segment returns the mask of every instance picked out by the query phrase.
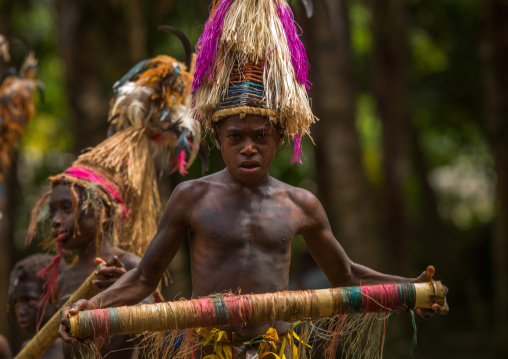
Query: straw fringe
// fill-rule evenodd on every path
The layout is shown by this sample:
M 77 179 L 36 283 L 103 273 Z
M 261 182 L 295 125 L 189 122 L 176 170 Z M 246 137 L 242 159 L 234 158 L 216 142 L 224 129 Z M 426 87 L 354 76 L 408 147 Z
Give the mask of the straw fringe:
M 307 320 L 290 324 L 290 329 L 296 334 L 298 339 L 293 342 L 297 347 L 297 354 L 296 359 L 309 359 L 319 354 L 325 359 L 331 359 L 339 357 L 343 359 L 363 358 L 374 359 L 380 359 L 383 355 L 383 346 L 388 319 L 392 313 L 369 313 L 367 314 L 352 314 L 340 315 L 315 321 Z M 196 334 L 195 329 L 187 329 L 163 332 L 148 332 L 138 335 L 140 342 L 139 346 L 149 358 L 171 359 L 186 359 L 188 355 L 202 350 L 205 345 L 205 339 Z
M 89 166 L 104 172 L 110 178 L 122 187 L 123 196 L 126 201 L 127 208 L 134 209 L 128 214 L 130 217 L 119 233 L 120 238 L 115 240 L 114 244 L 129 252 L 142 256 L 156 231 L 161 210 L 161 206 L 156 179 L 154 162 L 152 156 L 150 146 L 150 140 L 146 134 L 146 127 L 128 127 L 102 142 L 100 146 L 95 147 L 80 156 L 73 166 Z M 101 163 L 101 169 L 97 168 L 97 163 Z
M 195 82 L 195 94 L 193 114 L 202 121 L 207 129 L 211 129 L 212 115 L 226 92 L 230 81 L 229 76 L 234 65 L 244 65 L 249 62 L 264 61 L 264 68 L 263 79 L 265 91 L 265 108 L 270 109 L 273 102 L 277 108 L 271 108 L 280 113 L 279 121 L 284 127 L 287 134 L 291 137 L 298 132 L 301 136 L 309 134 L 309 126 L 316 121 L 310 108 L 305 84 L 297 80 L 285 29 L 279 17 L 277 6 L 290 8 L 284 0 L 236 0 L 231 3 L 224 17 L 221 31 L 221 35 L 213 61 L 212 70 L 207 72 L 202 84 Z M 211 16 L 206 26 L 211 27 L 214 21 L 220 21 L 219 16 Z M 200 59 L 198 54 L 198 68 L 200 65 Z M 205 44 L 206 38 L 199 41 Z M 224 0 L 218 6 L 228 1 Z
M 108 120 L 114 127 L 117 132 L 130 127 L 145 126 L 148 137 L 153 141 L 152 151 L 155 156 L 163 154 L 167 157 L 165 163 L 170 163 L 183 149 L 177 146 L 181 133 L 188 130 L 188 136 L 194 144 L 185 169 L 191 166 L 198 155 L 201 138 L 201 125 L 191 117 L 191 109 L 192 102 L 191 87 L 196 67 L 196 57 L 193 53 L 189 71 L 184 64 L 169 56 L 161 55 L 142 61 L 136 65 L 121 79 L 113 86 L 115 95 L 111 102 Z

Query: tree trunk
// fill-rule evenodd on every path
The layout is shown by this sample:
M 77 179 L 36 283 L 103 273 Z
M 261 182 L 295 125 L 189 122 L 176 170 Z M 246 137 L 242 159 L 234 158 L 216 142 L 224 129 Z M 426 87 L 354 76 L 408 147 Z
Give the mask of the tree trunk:
M 497 1 L 483 0 L 482 5 L 482 17 L 480 55 L 483 65 L 485 104 L 489 138 L 495 163 L 497 178 L 496 197 L 496 214 L 492 236 L 491 252 L 493 260 L 492 267 L 494 288 L 493 299 L 493 305 L 495 314 L 493 331 L 498 334 L 494 339 L 496 344 L 499 348 L 508 341 L 508 309 L 506 302 L 508 295 L 508 189 L 508 69 L 508 1 Z
M 0 273 L 2 273 L 2 279 L 0 282 L 0 309 L 0 333 L 5 334 L 9 332 L 14 335 L 19 332 L 9 329 L 7 320 L 8 290 L 10 283 L 10 274 L 15 262 L 19 255 L 14 244 L 14 237 L 19 199 L 19 189 L 17 177 L 17 151 L 15 151 L 10 168 L 5 175 L 5 180 L 3 184 L 0 184 L 0 197 Z M 12 343 L 16 343 L 16 338 L 10 338 Z
M 70 108 L 70 116 L 76 134 L 75 148 L 77 153 L 83 149 L 95 145 L 106 138 L 108 106 L 112 95 L 111 86 L 131 67 L 146 56 L 146 47 L 144 43 L 144 24 L 141 20 L 141 15 L 138 2 L 133 0 L 126 4 L 117 1 L 85 2 L 58 0 L 56 4 L 58 13 L 58 22 L 60 51 L 65 65 L 65 78 Z
M 409 155 L 409 117 L 406 106 L 406 56 L 404 6 L 402 0 L 386 1 L 368 0 L 372 15 L 373 49 L 371 63 L 371 80 L 373 92 L 377 102 L 377 108 L 383 127 L 382 136 L 383 164 L 385 177 L 382 192 L 382 203 L 386 235 L 396 256 L 395 260 L 398 272 L 405 273 L 409 272 L 408 249 L 409 235 L 404 192 L 406 180 L 408 173 Z
M 310 80 L 314 85 L 310 93 L 314 114 L 321 120 L 311 129 L 316 144 L 315 148 L 318 190 L 318 195 L 324 206 L 337 239 L 341 242 L 352 259 L 378 269 L 387 269 L 387 261 L 378 231 L 378 225 L 371 191 L 362 165 L 361 152 L 355 121 L 355 95 L 352 74 L 352 58 L 348 27 L 349 25 L 345 2 L 333 0 L 316 1 L 314 15 L 304 26 L 304 41 L 306 42 L 311 66 Z

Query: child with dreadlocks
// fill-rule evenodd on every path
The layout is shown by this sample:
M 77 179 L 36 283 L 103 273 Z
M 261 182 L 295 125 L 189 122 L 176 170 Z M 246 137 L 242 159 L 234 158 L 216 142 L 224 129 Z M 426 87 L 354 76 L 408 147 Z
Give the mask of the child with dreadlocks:
M 37 275 L 42 269 L 49 265 L 52 260 L 52 256 L 44 254 L 35 254 L 22 260 L 17 263 L 11 273 L 8 297 L 9 295 L 9 302 L 14 309 L 18 323 L 23 330 L 29 334 L 35 335 L 38 329 L 42 327 L 54 314 L 58 309 L 57 303 L 52 302 L 48 304 L 43 313 L 43 309 L 38 305 L 41 301 L 45 280 Z M 51 346 L 40 358 L 54 359 L 63 358 L 62 344 L 61 340 L 57 340 Z M 58 272 L 62 274 L 64 267 L 63 263 L 59 267 Z M 24 347 L 28 341 L 21 346 Z
M 35 233 L 37 219 L 44 222 L 46 215 L 51 223 L 49 243 L 56 247 L 57 253 L 49 265 L 40 271 L 39 275 L 47 280 L 41 307 L 48 307 L 51 302 L 59 301 L 61 306 L 97 267 L 95 260 L 98 256 L 105 259 L 106 266 L 97 271 L 104 280 L 96 280 L 92 283 L 101 289 L 106 288 L 127 271 L 135 267 L 141 259 L 135 253 L 141 254 L 149 237 L 153 232 L 153 222 L 144 221 L 129 214 L 133 204 L 126 195 L 126 184 L 120 171 L 116 174 L 94 158 L 96 152 L 101 150 L 105 142 L 118 139 L 115 135 L 83 155 L 69 168 L 62 173 L 50 178 L 51 190 L 40 199 L 34 210 L 33 220 L 29 233 L 30 239 Z M 116 336 L 105 342 L 101 349 L 101 353 L 112 358 L 134 357 L 135 351 L 134 345 L 128 342 L 130 336 Z M 58 277 L 58 269 L 66 254 L 71 253 L 77 256 L 77 260 Z M 156 216 L 158 202 L 153 193 L 143 193 L 149 201 L 147 208 Z M 66 358 L 79 357 L 81 350 L 65 343 L 63 349 Z M 135 232 L 139 241 L 128 243 L 122 239 L 131 238 L 129 234 Z
M 133 305 L 153 290 L 187 234 L 189 234 L 193 298 L 228 292 L 259 293 L 288 290 L 292 240 L 297 235 L 302 235 L 310 252 L 334 287 L 375 284 L 431 281 L 435 269 L 430 266 L 417 278 L 408 278 L 380 273 L 352 261 L 332 234 L 327 217 L 318 199 L 306 190 L 293 187 L 270 176 L 268 172 L 277 150 L 286 136 L 295 142 L 293 161 L 300 161 L 302 136 L 309 134 L 309 127 L 314 121 L 306 92 L 308 66 L 304 48 L 297 35 L 291 10 L 285 0 L 219 0 L 212 10 L 200 41 L 194 83 L 194 113 L 211 132 L 226 165 L 224 170 L 202 178 L 181 183 L 173 192 L 167 204 L 156 234 L 138 266 L 127 273 L 108 289 L 89 300 L 81 300 L 63 310 L 59 335 L 66 341 L 78 343 L 78 339 L 70 338 L 68 314 L 77 314 L 79 310 Z M 287 358 L 294 347 L 285 340 L 290 326 L 284 322 L 262 322 L 243 325 L 221 327 L 220 335 L 203 346 L 192 353 L 194 357 L 218 357 L 220 353 L 214 353 L 214 346 L 229 346 L 229 358 L 261 358 L 274 349 L 261 343 L 271 342 Z M 448 313 L 448 305 L 434 304 L 430 313 Z
M 114 86 L 115 94 L 110 107 L 111 137 L 83 154 L 64 172 L 50 178 L 52 189 L 40 199 L 33 212 L 28 241 L 34 237 L 40 223 L 49 218 L 51 225 L 51 237 L 48 242 L 56 248 L 57 254 L 50 265 L 40 273 L 49 277 L 45 300 L 55 299 L 57 292 L 55 288 L 57 276 L 55 269 L 62 260 L 64 253 L 71 251 L 77 254 L 77 261 L 57 279 L 61 305 L 97 267 L 94 258 L 101 257 L 106 260 L 106 266 L 96 271 L 104 280 L 96 280 L 92 283 L 101 289 L 107 288 L 125 273 L 137 266 L 149 242 L 155 233 L 161 210 L 155 171 L 153 148 L 157 145 L 167 156 L 167 161 L 183 174 L 192 163 L 199 149 L 200 133 L 199 125 L 190 117 L 190 86 L 193 76 L 192 69 L 171 57 L 162 55 L 152 59 L 146 60 L 137 65 Z M 100 350 L 102 355 L 108 354 L 108 358 L 125 358 L 135 355 L 134 342 L 128 343 L 129 336 L 116 336 L 104 343 Z M 80 354 L 81 348 L 66 344 L 64 348 L 65 357 L 70 358 Z M 139 302 L 151 295 L 155 290 L 142 297 Z

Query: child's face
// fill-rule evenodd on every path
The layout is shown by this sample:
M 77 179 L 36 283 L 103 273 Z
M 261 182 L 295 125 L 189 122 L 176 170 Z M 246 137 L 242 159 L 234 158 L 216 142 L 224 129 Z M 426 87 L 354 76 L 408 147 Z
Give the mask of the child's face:
M 276 154 L 276 150 L 282 139 L 282 133 L 273 128 L 265 117 L 253 115 L 248 115 L 241 120 L 237 115 L 223 120 L 220 125 L 219 134 L 214 135 L 215 142 L 217 146 L 221 151 L 225 163 L 232 175 L 242 182 L 252 184 L 258 182 L 266 176 L 269 168 Z
M 86 249 L 94 240 L 98 224 L 96 219 L 90 211 L 82 210 L 80 203 L 76 212 L 73 206 L 72 195 L 72 190 L 70 184 L 57 184 L 52 190 L 50 201 L 50 208 L 52 235 L 54 240 L 62 243 L 62 247 L 67 250 L 74 249 Z M 75 223 L 78 223 L 79 228 L 75 228 Z
M 37 306 L 41 298 L 42 288 L 38 282 L 31 280 L 25 280 L 19 282 L 16 286 L 13 294 L 14 304 L 14 308 L 17 319 L 20 326 L 23 330 L 29 333 L 35 333 L 39 309 Z M 42 322 L 42 325 L 53 316 L 57 309 L 54 305 L 50 304 L 46 308 Z

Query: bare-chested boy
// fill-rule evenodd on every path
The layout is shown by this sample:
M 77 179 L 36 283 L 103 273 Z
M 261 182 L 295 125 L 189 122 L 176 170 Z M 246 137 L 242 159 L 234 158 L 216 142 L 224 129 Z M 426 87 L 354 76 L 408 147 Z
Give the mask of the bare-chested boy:
M 435 270 L 431 266 L 418 278 L 404 278 L 380 273 L 351 261 L 331 232 L 329 222 L 319 201 L 308 191 L 288 185 L 275 179 L 267 173 L 274 158 L 276 150 L 282 139 L 282 132 L 273 128 L 264 117 L 248 115 L 244 119 L 234 116 L 222 121 L 215 136 L 216 143 L 221 152 L 227 168 L 220 172 L 197 180 L 185 182 L 177 186 L 168 202 L 157 233 L 138 266 L 127 273 L 108 289 L 88 301 L 82 300 L 63 310 L 60 334 L 66 341 L 77 343 L 77 339 L 69 338 L 67 314 L 76 314 L 79 310 L 136 304 L 154 290 L 160 278 L 181 244 L 187 232 L 190 236 L 192 281 L 194 298 L 231 290 L 235 292 L 241 289 L 242 293 L 261 293 L 288 290 L 291 247 L 293 238 L 299 234 L 303 235 L 309 250 L 334 287 L 386 283 L 430 281 Z M 271 325 L 282 335 L 288 327 L 282 322 L 249 324 L 243 327 L 220 328 L 228 332 L 234 332 L 251 339 L 265 333 Z M 449 307 L 435 304 L 433 308 L 436 312 L 445 314 Z
M 61 262 L 65 253 L 74 253 L 78 259 L 58 277 L 59 300 L 61 305 L 67 300 L 92 272 L 96 271 L 103 279 L 96 280 L 92 283 L 100 289 L 107 288 L 127 271 L 137 266 L 141 258 L 133 253 L 143 253 L 148 242 L 155 232 L 154 220 L 157 216 L 159 201 L 153 168 L 147 173 L 142 165 L 137 170 L 146 176 L 149 187 L 140 186 L 129 177 L 128 166 L 124 166 L 119 172 L 110 167 L 112 162 L 127 163 L 127 157 L 134 162 L 136 156 L 147 156 L 135 143 L 130 147 L 131 151 L 116 151 L 116 158 L 104 149 L 109 145 L 116 146 L 120 143 L 125 143 L 125 138 L 144 131 L 140 129 L 130 128 L 119 132 L 83 154 L 68 168 L 58 175 L 50 177 L 51 189 L 35 206 L 29 238 L 34 234 L 37 222 L 44 222 L 44 218 L 38 218 L 47 213 L 51 224 L 51 242 L 59 249 L 51 265 Z M 137 352 L 136 345 L 129 336 L 115 336 L 105 341 L 100 350 L 103 356 L 107 354 L 108 358 L 135 358 Z M 66 343 L 63 347 L 65 358 L 81 357 L 83 348 Z M 153 210 L 151 220 L 138 215 L 132 210 L 144 206 Z M 102 257 L 106 262 L 105 266 L 97 270 L 96 257 Z M 49 283 L 54 276 L 50 265 L 46 270 L 49 274 Z M 133 238 L 136 232 L 137 241 L 126 241 L 126 238 Z M 137 184 L 138 192 L 131 189 Z M 145 151 L 149 151 L 148 146 L 144 146 Z M 148 293 L 141 301 L 152 294 Z M 105 153 L 105 157 L 99 154 Z
M 135 304 L 153 290 L 187 234 L 189 234 L 193 293 L 194 298 L 222 292 L 262 293 L 288 290 L 292 240 L 297 235 L 302 235 L 311 254 L 334 286 L 346 286 L 431 280 L 435 270 L 431 266 L 417 278 L 406 278 L 380 273 L 351 261 L 333 235 L 325 212 L 316 197 L 304 189 L 292 187 L 271 177 L 268 170 L 285 135 L 295 142 L 294 158 L 298 161 L 301 137 L 309 133 L 309 127 L 314 120 L 305 91 L 307 65 L 305 52 L 296 32 L 291 11 L 285 0 L 260 0 L 256 2 L 241 0 L 221 0 L 215 2 L 200 41 L 194 81 L 194 112 L 208 130 L 213 131 L 215 144 L 222 154 L 226 167 L 223 171 L 195 180 L 182 183 L 173 192 L 167 204 L 157 232 L 138 266 L 127 273 L 108 289 L 88 301 L 82 300 L 63 310 L 59 334 L 65 341 L 79 343 L 68 335 L 69 322 L 67 315 L 83 310 Z M 282 338 L 288 326 L 280 321 L 222 328 L 230 339 L 233 332 L 248 340 L 266 333 L 270 326 L 274 327 Z M 245 347 L 233 349 L 236 358 L 264 356 Z M 445 314 L 449 307 L 435 304 L 431 310 Z
M 58 303 L 53 302 L 49 303 L 44 309 L 39 306 L 42 296 L 45 280 L 37 275 L 42 269 L 49 265 L 52 259 L 51 255 L 41 254 L 34 254 L 18 262 L 11 272 L 9 290 L 9 301 L 14 309 L 18 323 L 25 332 L 31 335 L 35 335 L 38 328 L 42 328 L 47 321 L 58 311 Z M 57 339 L 39 358 L 48 359 L 58 359 L 63 358 L 62 341 Z M 60 272 L 63 272 L 63 263 L 60 267 Z M 29 342 L 27 341 L 21 345 L 23 347 Z
M 141 258 L 112 244 L 118 242 L 117 233 L 130 223 L 128 219 L 117 216 L 128 208 L 120 195 L 116 200 L 114 194 L 123 193 L 100 166 L 92 166 L 89 161 L 85 167 L 77 160 L 73 166 L 62 173 L 51 178 L 52 186 L 47 196 L 36 207 L 33 221 L 37 221 L 37 214 L 43 206 L 48 206 L 49 218 L 51 225 L 51 240 L 57 246 L 58 252 L 53 261 L 45 269 L 49 274 L 49 287 L 57 285 L 59 306 L 65 303 L 68 299 L 92 272 L 96 271 L 103 279 L 94 280 L 93 284 L 101 290 L 108 287 L 127 271 L 137 266 Z M 111 358 L 134 358 L 137 350 L 128 336 L 116 336 L 107 340 L 101 348 L 101 353 Z M 57 283 L 51 283 L 55 264 L 61 263 L 65 253 L 73 253 L 76 259 L 74 263 L 64 270 L 58 277 Z M 63 357 L 68 358 L 82 357 L 81 348 L 65 343 L 63 347 Z M 97 271 L 97 257 L 103 258 L 106 263 Z M 47 308 L 52 304 L 44 304 Z
M 138 256 L 111 245 L 111 239 L 107 237 L 100 240 L 104 243 L 99 249 L 95 240 L 97 228 L 102 225 L 90 210 L 78 210 L 79 221 L 75 223 L 71 184 L 63 182 L 54 184 L 49 201 L 52 235 L 55 242 L 60 242 L 65 251 L 75 251 L 77 258 L 76 263 L 69 267 L 59 276 L 58 281 L 60 292 L 60 304 L 64 303 L 68 298 L 97 267 L 96 258 L 100 257 L 106 259 L 106 266 L 96 272 L 105 279 L 96 280 L 92 283 L 101 289 L 109 287 L 113 282 L 127 271 L 137 266 L 140 260 Z M 75 187 L 79 197 L 83 197 L 80 188 Z M 79 230 L 75 228 L 77 223 Z
M 101 238 L 102 248 L 98 247 L 96 236 L 97 228 L 103 226 L 90 209 L 82 209 L 82 199 L 78 205 L 79 209 L 77 215 L 79 219 L 77 224 L 78 228 L 75 227 L 75 212 L 73 205 L 71 184 L 63 182 L 54 184 L 49 201 L 52 235 L 55 241 L 61 243 L 63 249 L 67 251 L 75 251 L 78 257 L 76 263 L 66 269 L 58 278 L 58 285 L 60 292 L 60 306 L 64 303 L 78 288 L 89 275 L 95 270 L 103 279 L 93 281 L 94 285 L 101 289 L 107 288 L 127 271 L 136 267 L 140 260 L 138 256 L 111 245 L 111 239 L 106 236 Z M 108 358 L 115 358 L 122 359 L 135 357 L 136 350 L 129 336 L 114 336 L 105 342 L 101 349 L 102 356 L 108 354 Z M 64 358 L 74 358 L 80 356 L 80 350 L 66 343 L 63 347 Z M 97 270 L 96 257 L 102 257 L 106 262 L 106 266 Z M 79 198 L 83 198 L 82 191 L 76 187 Z
M 39 202 L 35 208 L 29 237 L 34 235 L 43 206 L 49 206 L 49 218 L 51 222 L 51 240 L 58 249 L 57 257 L 60 261 L 64 252 L 74 252 L 78 259 L 58 279 L 61 305 L 97 267 L 96 257 L 103 257 L 107 265 L 96 272 L 105 279 L 96 280 L 92 283 L 101 289 L 107 288 L 127 271 L 136 267 L 149 242 L 156 231 L 161 209 L 153 159 L 154 147 L 161 147 L 170 164 L 183 175 L 192 163 L 199 149 L 199 140 L 191 151 L 189 143 L 195 136 L 200 140 L 199 124 L 190 118 L 190 85 L 193 76 L 188 67 L 168 55 L 142 61 L 114 85 L 115 95 L 110 107 L 110 137 L 93 148 L 84 153 L 65 171 L 51 178 L 51 190 Z M 126 336 L 116 336 L 106 341 L 101 348 L 101 354 L 111 358 L 128 358 L 136 356 L 135 343 Z M 65 358 L 79 356 L 81 348 L 66 344 L 64 348 Z M 138 301 L 139 302 L 150 296 L 152 291 Z

